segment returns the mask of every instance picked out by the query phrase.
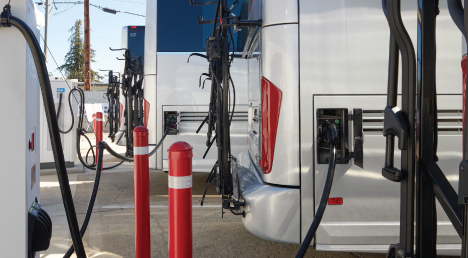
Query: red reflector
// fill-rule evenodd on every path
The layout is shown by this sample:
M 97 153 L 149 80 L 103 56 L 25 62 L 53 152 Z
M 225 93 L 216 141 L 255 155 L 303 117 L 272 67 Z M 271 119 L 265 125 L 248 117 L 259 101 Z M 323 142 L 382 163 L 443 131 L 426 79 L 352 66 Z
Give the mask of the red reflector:
M 276 137 L 281 105 L 282 96 L 282 92 L 272 83 L 262 76 L 261 85 L 261 144 L 262 146 L 261 165 L 263 173 L 267 174 L 271 172 L 274 155 Z
M 29 142 L 29 149 L 30 151 L 34 151 L 34 134 L 35 133 L 31 134 L 31 138 Z
M 329 198 L 328 203 L 330 205 L 342 205 L 343 203 L 343 198 L 341 197 L 337 197 L 339 198 Z
M 138 27 L 136 26 L 131 26 L 132 29 L 136 29 Z
M 150 106 L 149 102 L 145 99 L 143 97 L 144 105 L 144 123 L 145 127 L 148 127 L 148 122 L 149 116 Z

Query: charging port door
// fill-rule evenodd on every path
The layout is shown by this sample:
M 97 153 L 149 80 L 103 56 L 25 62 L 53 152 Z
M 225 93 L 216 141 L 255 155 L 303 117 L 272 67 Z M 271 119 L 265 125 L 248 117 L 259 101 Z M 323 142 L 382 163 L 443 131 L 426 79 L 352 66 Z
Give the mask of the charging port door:
M 348 109 L 344 108 L 340 108 L 336 109 L 317 109 L 317 119 L 318 117 L 317 130 L 318 134 L 317 141 L 318 150 L 317 155 L 318 164 L 328 164 L 330 155 L 330 147 L 327 142 L 326 126 L 327 122 L 335 125 L 339 134 L 340 139 L 336 147 L 337 149 L 337 164 L 348 164 L 350 159 L 353 158 L 356 166 L 363 168 L 363 144 L 364 140 L 363 131 L 363 126 L 362 109 L 353 109 L 353 113 L 348 114 Z M 351 143 L 349 143 L 349 135 L 350 131 L 348 126 L 351 121 L 353 122 L 352 133 L 353 135 Z M 349 144 L 353 144 L 353 151 L 349 151 Z
M 176 111 L 165 111 L 164 114 L 164 121 L 165 123 L 164 128 L 168 127 L 168 135 L 177 135 L 178 133 L 178 112 Z
M 339 140 L 336 146 L 337 152 L 337 164 L 347 164 L 349 161 L 348 131 L 348 109 L 318 109 L 317 112 L 318 123 L 317 124 L 318 128 L 317 129 L 318 135 L 317 140 L 318 152 L 317 154 L 318 164 L 328 164 L 330 156 L 330 147 L 327 142 L 326 123 L 335 124 L 335 125 L 339 135 Z
M 360 168 L 364 168 L 363 153 L 364 134 L 363 133 L 363 120 L 362 109 L 359 109 L 355 108 L 352 115 L 353 121 L 353 130 L 354 144 L 353 151 L 354 151 L 352 156 L 354 160 L 354 164 Z

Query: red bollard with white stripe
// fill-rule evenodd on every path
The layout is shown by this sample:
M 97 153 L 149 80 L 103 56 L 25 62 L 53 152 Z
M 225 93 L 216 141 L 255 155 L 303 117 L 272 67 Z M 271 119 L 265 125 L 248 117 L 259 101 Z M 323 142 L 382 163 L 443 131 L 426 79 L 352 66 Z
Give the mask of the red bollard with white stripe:
M 103 113 L 101 112 L 97 112 L 95 118 L 94 128 L 96 139 L 96 152 L 95 161 L 97 165 L 98 154 L 97 156 L 98 151 L 98 149 L 97 147 L 99 142 L 103 141 Z M 101 172 L 103 167 L 103 165 L 101 168 Z
M 146 127 L 142 126 L 139 126 L 134 129 L 133 133 L 134 145 L 133 149 L 134 159 L 134 184 L 135 218 L 135 258 L 147 258 L 151 257 L 150 222 L 150 207 L 149 184 L 149 168 L 148 131 Z
M 169 175 L 168 179 L 169 195 L 169 258 L 188 258 L 192 257 L 192 156 L 192 148 L 187 142 L 176 142 L 170 146 L 168 150 L 169 164 Z

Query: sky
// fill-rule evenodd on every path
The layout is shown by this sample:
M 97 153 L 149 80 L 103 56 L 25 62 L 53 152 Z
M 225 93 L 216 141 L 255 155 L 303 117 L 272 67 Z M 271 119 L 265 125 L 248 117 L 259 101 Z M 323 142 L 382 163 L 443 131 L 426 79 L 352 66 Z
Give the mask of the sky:
M 112 14 L 104 12 L 96 7 L 90 6 L 91 48 L 95 50 L 95 62 L 91 64 L 91 68 L 95 71 L 111 69 L 118 72 L 120 68 L 120 61 L 115 59 L 120 55 L 118 51 L 114 52 L 109 50 L 109 47 L 116 48 L 121 48 L 121 34 L 123 26 L 140 25 L 145 25 L 145 17 L 143 17 L 122 13 Z M 49 0 L 50 5 L 49 13 L 48 49 L 51 51 L 47 53 L 47 63 L 48 71 L 53 73 L 53 75 L 62 77 L 51 55 L 52 54 L 59 66 L 65 63 L 64 58 L 70 47 L 68 40 L 71 34 L 69 31 L 78 19 L 84 20 L 84 4 L 79 4 L 73 5 L 74 0 L 55 0 L 56 4 L 54 5 L 52 0 Z M 123 11 L 142 15 L 146 15 L 146 0 L 90 0 L 90 3 L 96 5 L 119 11 Z M 37 5 L 40 1 L 36 0 L 36 8 L 44 14 L 46 9 L 41 5 Z M 106 82 L 108 72 L 100 72 L 100 76 L 104 76 Z M 41 27 L 41 34 L 44 38 L 45 27 Z M 59 4 L 59 1 L 68 3 Z M 43 42 L 41 38 L 41 45 L 43 48 Z

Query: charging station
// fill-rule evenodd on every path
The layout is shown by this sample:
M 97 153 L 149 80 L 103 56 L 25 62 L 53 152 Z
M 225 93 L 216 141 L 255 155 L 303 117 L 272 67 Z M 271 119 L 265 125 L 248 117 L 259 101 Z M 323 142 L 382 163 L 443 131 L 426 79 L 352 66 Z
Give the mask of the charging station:
M 39 117 L 40 113 L 40 88 L 34 60 L 31 52 L 20 30 L 0 28 L 2 32 L 0 43 L 0 54 L 3 65 L 0 71 L 2 94 L 0 94 L 0 104 L 2 124 L 0 128 L 0 134 L 2 138 L 2 149 L 0 153 L 0 159 L 1 169 L 4 176 L 0 182 L 0 194 L 4 197 L 0 199 L 0 205 L 5 212 L 2 213 L 2 229 L 0 233 L 0 241 L 2 245 L 1 257 L 40 257 L 33 253 L 32 238 L 35 233 L 34 228 L 44 223 L 49 224 L 51 229 L 50 219 L 42 220 L 44 213 L 37 204 L 40 200 L 40 141 L 39 137 L 41 130 Z M 37 38 L 40 38 L 36 20 L 34 1 L 28 0 L 11 0 L 11 6 L 16 16 L 26 22 L 33 31 Z M 8 0 L 0 0 L 0 4 L 2 7 L 8 4 Z
M 60 111 L 57 118 L 58 120 L 59 128 L 63 131 L 70 131 L 67 133 L 61 133 L 61 140 L 64 152 L 64 155 L 66 163 L 66 167 L 74 167 L 74 163 L 76 159 L 76 133 L 77 123 L 72 121 L 77 119 L 76 118 L 78 108 L 76 99 L 79 95 L 73 92 L 69 100 L 69 96 L 71 89 L 76 88 L 78 84 L 78 79 L 66 80 L 62 78 L 52 77 L 50 79 L 54 100 L 56 110 L 58 110 L 60 104 Z M 55 168 L 54 156 L 52 149 L 46 116 L 42 99 L 40 99 L 40 122 L 41 130 L 40 139 L 41 143 L 40 154 L 40 169 L 46 169 Z M 70 112 L 70 108 L 69 101 L 71 105 L 73 112 Z

